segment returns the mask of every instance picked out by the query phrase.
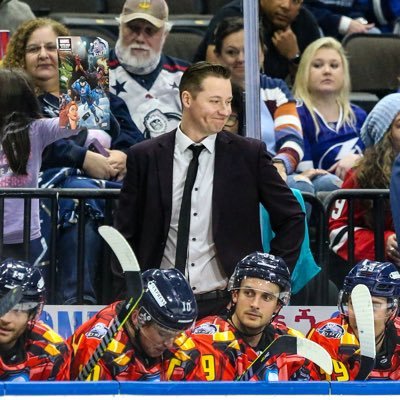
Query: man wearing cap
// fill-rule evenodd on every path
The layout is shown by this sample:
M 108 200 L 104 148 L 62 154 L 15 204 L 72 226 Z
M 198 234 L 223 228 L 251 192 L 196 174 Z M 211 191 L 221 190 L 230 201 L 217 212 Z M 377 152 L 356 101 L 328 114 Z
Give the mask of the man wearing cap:
M 145 138 L 152 138 L 170 131 L 176 127 L 181 118 L 181 107 L 178 87 L 182 74 L 189 64 L 162 54 L 162 50 L 171 25 L 168 21 L 168 7 L 165 0 L 126 0 L 119 19 L 120 24 L 119 37 L 115 47 L 110 56 L 110 91 L 115 94 L 126 103 L 132 119 L 143 134 Z

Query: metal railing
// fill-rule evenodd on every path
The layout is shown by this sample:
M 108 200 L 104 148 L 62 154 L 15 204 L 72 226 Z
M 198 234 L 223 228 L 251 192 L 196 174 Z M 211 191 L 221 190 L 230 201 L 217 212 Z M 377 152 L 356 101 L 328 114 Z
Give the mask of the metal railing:
M 3 231 L 4 199 L 17 198 L 24 200 L 24 224 L 23 228 L 24 252 L 21 256 L 25 259 L 29 259 L 31 210 L 30 203 L 32 199 L 46 199 L 50 201 L 51 230 L 49 248 L 49 304 L 55 303 L 57 265 L 58 215 L 58 200 L 63 199 L 73 199 L 77 202 L 76 209 L 79 216 L 77 223 L 78 244 L 77 249 L 77 263 L 76 267 L 78 272 L 77 293 L 78 303 L 83 303 L 84 260 L 86 251 L 91 251 L 85 247 L 85 223 L 89 217 L 85 212 L 85 201 L 89 199 L 105 199 L 104 218 L 100 224 L 112 224 L 112 219 L 115 200 L 119 197 L 119 189 L 103 189 L 99 190 L 87 189 L 25 189 L 3 188 L 0 192 L 0 258 L 3 250 Z M 375 260 L 384 260 L 384 241 L 385 219 L 383 203 L 389 196 L 389 190 L 374 190 L 348 189 L 331 192 L 323 200 L 308 193 L 303 193 L 304 200 L 312 206 L 312 212 L 311 225 L 309 226 L 311 247 L 315 260 L 321 267 L 321 272 L 317 277 L 318 281 L 317 290 L 321 305 L 327 304 L 328 288 L 328 280 L 333 272 L 333 268 L 329 246 L 329 239 L 328 224 L 331 211 L 338 199 L 344 199 L 348 201 L 348 250 L 349 258 L 347 262 L 343 261 L 349 270 L 354 264 L 354 202 L 360 200 L 371 200 L 373 204 L 375 227 Z M 98 299 L 99 303 L 105 304 L 112 300 L 109 289 L 111 276 L 110 267 L 110 251 L 104 246 L 104 256 L 99 270 L 101 274 L 101 284 L 98 290 Z
M 4 199 L 24 199 L 24 217 L 23 232 L 24 254 L 20 254 L 22 259 L 28 260 L 30 251 L 31 211 L 31 200 L 36 199 L 42 200 L 45 199 L 50 202 L 50 207 L 49 212 L 51 219 L 49 251 L 48 280 L 48 304 L 55 304 L 57 264 L 57 256 L 56 252 L 58 236 L 57 234 L 58 218 L 58 200 L 64 198 L 73 199 L 77 202 L 76 209 L 78 215 L 77 228 L 78 239 L 77 254 L 77 271 L 78 280 L 77 295 L 78 303 L 83 303 L 84 261 L 86 249 L 85 242 L 85 223 L 88 217 L 85 212 L 85 201 L 88 199 L 105 199 L 104 219 L 101 223 L 108 224 L 112 224 L 112 219 L 113 201 L 119 198 L 119 189 L 103 189 L 99 190 L 87 189 L 28 189 L 2 188 L 0 191 L 0 258 L 3 258 L 3 234 L 4 212 Z M 102 289 L 98 291 L 99 295 L 98 301 L 103 305 L 108 302 L 107 294 L 110 293 L 109 287 L 105 286 L 109 280 L 103 279 Z M 105 276 L 109 275 L 109 253 L 106 249 L 99 271 Z

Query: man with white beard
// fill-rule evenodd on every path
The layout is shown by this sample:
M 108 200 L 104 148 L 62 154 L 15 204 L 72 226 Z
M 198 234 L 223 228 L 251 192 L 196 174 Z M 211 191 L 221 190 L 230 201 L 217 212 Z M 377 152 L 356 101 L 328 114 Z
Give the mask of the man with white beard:
M 126 0 L 119 19 L 120 24 L 118 41 L 110 56 L 110 91 L 115 94 L 126 103 L 132 119 L 143 134 L 145 138 L 152 138 L 173 130 L 178 124 L 181 118 L 181 105 L 179 97 L 179 83 L 182 75 L 189 63 L 162 54 L 162 50 L 171 25 L 168 21 L 168 7 L 165 0 Z

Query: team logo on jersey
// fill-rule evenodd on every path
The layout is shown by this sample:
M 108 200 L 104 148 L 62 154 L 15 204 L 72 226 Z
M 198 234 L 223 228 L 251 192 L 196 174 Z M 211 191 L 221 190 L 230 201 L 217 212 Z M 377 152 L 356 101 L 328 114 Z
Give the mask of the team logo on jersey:
M 205 323 L 195 328 L 193 333 L 196 334 L 208 334 L 212 335 L 216 333 L 218 330 L 217 326 L 213 324 L 209 323 Z
M 103 323 L 97 323 L 87 334 L 86 332 L 86 337 L 90 338 L 94 338 L 101 339 L 107 332 L 107 328 L 105 324 Z
M 272 382 L 279 381 L 279 374 L 278 369 L 276 364 L 274 363 L 275 364 L 268 365 L 265 370 L 262 377 L 262 380 L 269 382 Z
M 177 122 L 181 120 L 180 114 L 173 112 L 168 112 L 164 113 L 159 109 L 154 109 L 147 114 L 144 118 L 143 123 L 145 127 L 143 134 L 146 139 L 156 137 L 160 135 L 170 131 L 177 127 Z
M 146 128 L 150 133 L 151 136 L 156 135 L 158 135 L 166 132 L 168 124 L 168 120 L 166 116 L 158 109 L 155 109 L 150 112 L 145 116 L 144 120 L 144 124 Z
M 344 334 L 344 328 L 340 325 L 336 323 L 331 322 L 327 322 L 323 327 L 317 329 L 317 332 L 324 336 L 328 338 L 337 339 L 341 338 Z

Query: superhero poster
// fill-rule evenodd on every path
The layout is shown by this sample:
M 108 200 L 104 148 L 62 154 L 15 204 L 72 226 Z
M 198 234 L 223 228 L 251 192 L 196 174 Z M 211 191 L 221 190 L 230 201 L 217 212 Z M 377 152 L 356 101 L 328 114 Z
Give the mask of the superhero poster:
M 57 43 L 59 66 L 60 94 L 60 126 L 74 129 L 83 127 L 101 129 L 108 129 L 110 122 L 110 104 L 108 96 L 109 86 L 109 70 L 108 66 L 109 50 L 109 43 L 99 37 L 72 36 L 70 37 L 57 37 Z

